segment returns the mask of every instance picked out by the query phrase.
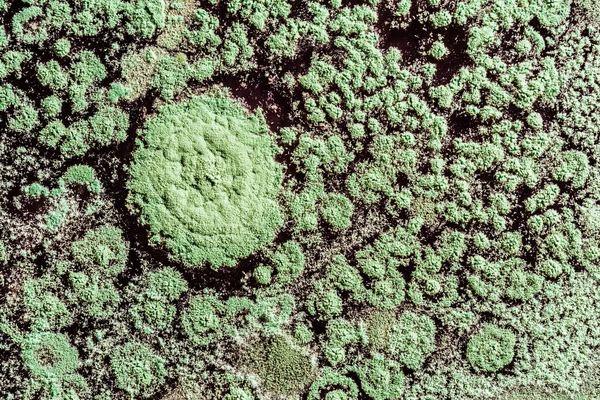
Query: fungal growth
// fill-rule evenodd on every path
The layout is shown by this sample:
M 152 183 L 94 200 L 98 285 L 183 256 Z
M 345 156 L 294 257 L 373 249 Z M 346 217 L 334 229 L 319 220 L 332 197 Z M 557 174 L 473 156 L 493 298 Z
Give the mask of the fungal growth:
M 146 124 L 140 135 L 140 144 L 134 155 L 129 186 L 132 193 L 131 202 L 140 209 L 141 221 L 148 225 L 154 242 L 164 243 L 175 258 L 192 267 L 207 265 L 216 268 L 235 264 L 236 260 L 245 257 L 271 241 L 282 224 L 282 216 L 277 201 L 282 179 L 281 167 L 274 160 L 277 150 L 264 123 L 225 97 L 203 95 L 179 104 L 166 106 Z
M 600 1 L 589 0 L 0 0 L 0 399 L 5 400 L 600 400 Z

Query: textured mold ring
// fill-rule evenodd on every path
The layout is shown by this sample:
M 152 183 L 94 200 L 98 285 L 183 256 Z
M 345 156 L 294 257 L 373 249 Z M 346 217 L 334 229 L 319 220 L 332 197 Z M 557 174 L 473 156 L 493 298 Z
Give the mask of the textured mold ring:
M 149 120 L 142 131 L 130 170 L 130 201 L 140 212 L 141 222 L 150 228 L 152 244 L 164 243 L 174 258 L 190 266 L 209 265 L 213 268 L 235 264 L 237 259 L 245 257 L 271 241 L 282 224 L 282 218 L 276 199 L 281 187 L 282 177 L 281 167 L 274 159 L 277 149 L 264 123 L 227 97 L 203 95 L 179 104 L 162 107 L 158 115 Z

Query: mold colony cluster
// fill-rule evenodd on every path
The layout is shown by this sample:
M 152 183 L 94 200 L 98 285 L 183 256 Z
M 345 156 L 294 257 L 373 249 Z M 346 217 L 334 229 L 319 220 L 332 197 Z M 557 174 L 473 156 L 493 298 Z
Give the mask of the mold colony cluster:
M 597 368 L 600 339 L 600 193 L 598 100 L 600 61 L 600 7 L 586 0 L 404 0 L 328 1 L 134 0 L 0 0 L 0 390 L 8 399 L 95 400 L 138 399 L 372 399 L 376 400 L 593 399 L 600 397 Z

